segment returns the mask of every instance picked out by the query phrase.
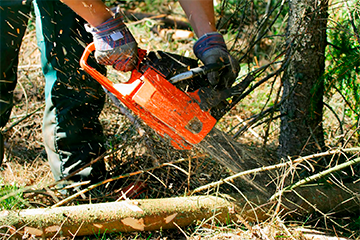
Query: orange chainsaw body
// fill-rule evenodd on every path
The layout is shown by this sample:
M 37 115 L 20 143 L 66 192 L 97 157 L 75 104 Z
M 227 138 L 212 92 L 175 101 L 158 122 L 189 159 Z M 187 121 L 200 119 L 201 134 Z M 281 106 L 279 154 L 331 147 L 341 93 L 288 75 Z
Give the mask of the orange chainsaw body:
M 95 69 L 87 64 L 87 60 L 91 52 L 96 49 L 93 43 L 86 48 L 80 61 L 80 66 L 95 79 L 105 88 L 113 94 L 125 105 L 144 121 L 147 125 L 153 129 L 160 135 L 165 138 L 169 138 L 173 146 L 178 149 L 189 149 L 195 144 L 199 143 L 212 129 L 216 123 L 216 119 L 207 111 L 201 110 L 198 101 L 198 97 L 196 93 L 185 93 L 173 85 L 160 73 L 151 67 L 148 67 L 143 74 L 137 70 L 133 70 L 131 77 L 126 83 L 115 84 Z M 140 59 L 144 58 L 146 54 L 146 50 L 139 50 L 139 55 Z

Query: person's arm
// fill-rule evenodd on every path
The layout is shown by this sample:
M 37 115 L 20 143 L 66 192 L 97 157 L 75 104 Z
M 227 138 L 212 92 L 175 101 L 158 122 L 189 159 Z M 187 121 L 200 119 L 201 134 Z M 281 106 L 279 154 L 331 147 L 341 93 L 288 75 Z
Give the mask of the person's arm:
M 99 25 L 103 23 L 109 19 L 114 16 L 114 15 L 110 9 L 100 0 L 60 0 L 68 6 L 75 12 L 84 19 L 92 26 L 94 27 Z
M 134 69 L 138 60 L 137 53 L 137 44 L 135 39 L 124 23 L 122 15 L 118 13 L 114 14 L 101 0 L 60 0 L 69 7 L 81 17 L 89 23 L 85 25 L 86 30 L 92 34 L 96 50 L 95 51 L 95 57 L 98 63 L 105 65 L 111 65 L 116 69 L 122 71 L 130 71 Z
M 210 83 L 217 89 L 230 88 L 235 80 L 240 69 L 238 61 L 229 54 L 226 44 L 222 35 L 218 33 L 215 24 L 215 18 L 213 0 L 179 0 L 179 1 L 189 20 L 198 38 L 199 38 L 193 47 L 195 55 L 206 65 L 216 63 L 223 64 L 227 67 L 222 71 L 218 72 L 216 71 L 208 73 L 207 77 Z
M 213 0 L 179 0 L 180 3 L 190 22 L 197 36 L 200 37 L 207 33 L 216 32 L 214 10 Z

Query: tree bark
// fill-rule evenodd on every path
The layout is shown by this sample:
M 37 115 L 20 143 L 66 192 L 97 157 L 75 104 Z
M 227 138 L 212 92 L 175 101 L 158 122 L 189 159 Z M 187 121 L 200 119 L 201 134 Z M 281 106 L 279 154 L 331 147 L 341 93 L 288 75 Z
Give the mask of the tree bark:
M 324 141 L 322 121 L 323 113 L 323 95 L 324 87 L 321 77 L 324 71 L 325 61 L 326 33 L 328 0 L 288 0 L 290 8 L 287 35 L 287 43 L 289 48 L 289 52 L 287 56 L 290 60 L 288 68 L 285 72 L 283 79 L 283 97 L 284 103 L 281 108 L 281 131 L 279 139 L 279 156 L 282 157 L 304 155 L 321 151 L 324 146 Z

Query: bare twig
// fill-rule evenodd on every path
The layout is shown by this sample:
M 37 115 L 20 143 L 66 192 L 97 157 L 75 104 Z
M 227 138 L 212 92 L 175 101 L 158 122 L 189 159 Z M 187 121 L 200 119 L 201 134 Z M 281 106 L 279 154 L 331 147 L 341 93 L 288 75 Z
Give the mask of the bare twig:
M 348 152 L 359 151 L 360 149 L 360 148 L 351 148 L 347 149 L 338 149 L 320 153 L 297 158 L 297 159 L 274 165 L 257 168 L 241 172 L 226 178 L 197 188 L 190 193 L 188 194 L 193 194 L 213 187 L 218 186 L 224 183 L 227 183 L 235 179 L 243 176 L 260 172 L 273 170 L 278 169 L 284 167 L 288 165 L 292 165 L 296 163 L 298 164 L 309 159 L 340 153 L 344 152 Z M 355 161 L 360 161 L 360 157 L 359 160 Z
M 316 211 L 320 213 L 320 214 L 324 216 L 324 218 L 328 219 L 329 220 L 336 225 L 340 227 L 343 227 L 340 224 L 333 220 L 329 217 L 329 214 L 326 214 L 319 210 L 315 205 L 311 203 L 304 197 L 298 193 L 296 192 L 298 191 L 293 191 L 296 195 L 310 206 Z
M 342 127 L 342 122 L 339 117 L 338 115 L 330 105 L 324 102 L 323 101 L 324 106 L 328 108 L 333 114 L 337 120 L 338 121 L 341 134 L 342 135 L 344 134 L 343 125 Z
M 285 192 L 293 190 L 295 188 L 310 182 L 318 179 L 327 175 L 331 173 L 342 169 L 353 165 L 359 163 L 360 163 L 360 158 L 355 158 L 355 159 L 347 161 L 347 162 L 340 164 L 334 167 L 328 169 L 317 174 L 315 174 L 311 176 L 301 180 L 294 184 L 287 187 L 273 195 L 270 199 L 271 202 L 273 200 Z
M 347 105 L 358 117 L 360 116 L 359 112 L 355 109 L 354 109 L 352 105 L 347 99 L 341 91 L 340 89 L 335 86 L 333 86 L 333 87 L 340 95 L 343 100 Z
M 10 126 L 3 130 L 2 129 L 2 133 L 5 133 L 17 125 L 31 116 L 36 113 L 40 110 L 45 107 L 45 104 L 42 105 L 38 108 L 32 112 L 26 115 L 14 123 Z
M 218 186 L 224 183 L 229 183 L 233 180 L 240 177 L 247 175 L 265 171 L 268 171 L 280 168 L 290 164 L 292 164 L 291 160 L 287 162 L 275 165 L 264 167 L 257 168 L 241 172 L 233 175 L 224 179 L 205 185 L 197 188 L 190 193 L 191 194 L 193 194 L 210 188 Z
M 92 185 L 68 197 L 50 207 L 53 208 L 58 207 L 78 197 L 95 188 L 113 181 L 115 181 L 123 178 L 138 175 L 147 172 L 166 166 L 172 166 L 169 164 L 172 164 L 182 162 L 187 160 L 189 159 L 179 159 L 179 160 L 169 163 L 165 163 L 155 167 L 149 168 L 142 170 L 113 177 L 100 182 Z

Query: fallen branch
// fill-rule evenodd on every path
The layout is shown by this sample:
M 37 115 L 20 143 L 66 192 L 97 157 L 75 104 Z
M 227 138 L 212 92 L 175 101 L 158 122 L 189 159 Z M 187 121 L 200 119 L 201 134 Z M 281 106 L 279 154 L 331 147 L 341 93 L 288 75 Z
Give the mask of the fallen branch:
M 243 176 L 257 173 L 265 171 L 269 171 L 277 169 L 291 165 L 298 164 L 304 161 L 314 158 L 341 153 L 344 152 L 348 152 L 359 151 L 360 149 L 360 148 L 349 148 L 347 149 L 340 149 L 330 150 L 326 152 L 319 153 L 297 158 L 297 159 L 274 165 L 269 166 L 265 166 L 241 172 L 215 182 L 210 183 L 206 185 L 199 187 L 193 190 L 189 195 L 214 187 L 216 187 L 222 184 L 231 182 L 233 180 Z M 356 160 L 351 160 L 354 161 Z M 354 164 L 357 162 L 353 163 Z
M 199 196 L 159 199 L 136 200 L 64 207 L 41 209 L 30 209 L 14 211 L 6 211 L 0 212 L 0 232 L 10 235 L 22 235 L 26 233 L 40 237 L 52 237 L 79 236 L 117 232 L 146 231 L 151 231 L 181 227 L 185 227 L 198 220 L 215 220 L 215 223 L 221 223 L 228 224 L 234 221 L 248 221 L 253 222 L 266 220 L 274 214 L 274 208 L 276 201 L 271 202 L 262 195 L 257 195 L 252 192 L 246 192 L 246 199 L 240 195 L 235 195 L 225 198 L 209 196 Z M 318 185 L 298 189 L 297 194 L 291 193 L 284 193 L 281 205 L 281 215 L 306 214 L 311 214 L 315 212 L 320 212 L 325 215 L 346 214 L 359 214 L 360 210 L 359 200 L 353 194 L 346 192 L 341 188 L 333 185 L 327 186 Z M 360 192 L 360 183 L 345 185 L 354 193 Z M 299 195 L 304 196 L 299 199 Z
M 28 114 L 24 116 L 20 119 L 12 124 L 12 125 L 3 130 L 2 129 L 2 133 L 5 133 L 20 123 L 33 115 L 46 106 L 45 105 L 44 103 L 43 105 L 42 105 L 33 111 Z
M 18 211 L 3 211 L 0 215 L 0 226 L 11 226 L 9 230 L 14 235 L 22 235 L 26 233 L 40 237 L 58 237 L 73 236 L 75 234 L 79 236 L 117 232 L 146 231 L 151 231 L 161 229 L 168 229 L 187 226 L 196 220 L 213 218 L 222 223 L 226 223 L 233 218 L 235 218 L 235 214 L 230 211 L 233 209 L 233 204 L 224 199 L 210 196 L 198 196 L 196 197 L 185 197 L 161 199 L 152 199 L 93 204 L 47 209 L 30 209 Z
M 276 169 L 287 166 L 288 165 L 293 164 L 292 160 L 287 162 L 275 165 L 253 169 L 241 172 L 233 175 L 224 179 L 214 182 L 208 184 L 197 188 L 192 191 L 189 195 L 214 187 L 221 185 L 221 184 L 228 183 L 237 178 L 247 175 L 254 174 L 259 172 L 268 171 Z
M 274 200 L 285 192 L 293 190 L 295 188 L 310 182 L 321 178 L 331 173 L 342 169 L 353 165 L 357 163 L 360 163 L 360 158 L 355 158 L 355 159 L 347 161 L 348 162 L 343 163 L 331 168 L 301 180 L 287 187 L 286 187 L 280 191 L 279 191 L 273 195 L 270 199 L 270 201 Z

